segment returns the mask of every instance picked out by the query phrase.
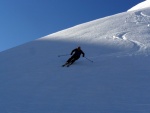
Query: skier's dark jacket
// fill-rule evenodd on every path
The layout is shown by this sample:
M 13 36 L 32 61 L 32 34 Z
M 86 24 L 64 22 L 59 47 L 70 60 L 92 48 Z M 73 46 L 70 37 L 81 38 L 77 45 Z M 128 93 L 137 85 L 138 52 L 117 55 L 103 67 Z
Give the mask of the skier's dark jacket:
M 72 50 L 71 55 L 73 54 L 74 57 L 80 57 L 81 53 L 84 58 L 85 53 L 84 55 L 84 53 L 81 49 L 75 48 L 77 49 Z

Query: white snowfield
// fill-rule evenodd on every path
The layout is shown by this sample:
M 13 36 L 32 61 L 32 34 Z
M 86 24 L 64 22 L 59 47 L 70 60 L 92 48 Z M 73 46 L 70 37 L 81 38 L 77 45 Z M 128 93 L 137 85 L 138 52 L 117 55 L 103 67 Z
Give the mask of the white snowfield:
M 150 113 L 150 8 L 147 9 L 122 13 L 103 18 L 79 25 L 44 37 L 34 41 L 11 49 L 0 53 L 0 113 Z M 85 54 L 86 57 L 94 62 L 93 63 L 82 57 L 72 65 L 69 67 L 61 67 L 70 56 L 70 55 L 59 57 L 57 56 L 60 55 L 70 54 L 71 50 L 80 45 Z
M 144 0 L 146 1 L 142 0 L 144 1 L 136 5 L 127 11 L 132 11 L 146 8 L 150 7 L 150 0 Z

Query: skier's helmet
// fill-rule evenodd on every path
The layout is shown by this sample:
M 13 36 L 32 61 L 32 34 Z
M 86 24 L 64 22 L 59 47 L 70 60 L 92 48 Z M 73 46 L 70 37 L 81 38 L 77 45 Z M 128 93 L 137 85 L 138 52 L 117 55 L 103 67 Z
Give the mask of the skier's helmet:
M 81 47 L 79 45 L 77 49 L 79 49 L 80 51 Z

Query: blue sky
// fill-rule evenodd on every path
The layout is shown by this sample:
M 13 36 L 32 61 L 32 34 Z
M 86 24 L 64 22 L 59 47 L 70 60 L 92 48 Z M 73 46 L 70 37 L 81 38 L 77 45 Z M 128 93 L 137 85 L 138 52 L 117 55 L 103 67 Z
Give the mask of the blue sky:
M 55 32 L 80 24 L 107 16 L 123 12 L 129 9 L 133 6 L 143 1 L 144 0 L 0 0 L 0 51 L 4 51 L 5 50 L 16 46 L 36 39 Z

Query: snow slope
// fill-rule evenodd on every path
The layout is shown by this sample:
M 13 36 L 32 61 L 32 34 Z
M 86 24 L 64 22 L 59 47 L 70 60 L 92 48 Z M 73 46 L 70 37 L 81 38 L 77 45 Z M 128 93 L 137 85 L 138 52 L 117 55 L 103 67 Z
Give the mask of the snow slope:
M 146 0 L 136 5 L 127 11 L 132 11 L 146 8 L 150 7 L 150 0 Z
M 3 113 L 150 113 L 150 59 L 150 10 L 148 7 L 147 9 L 130 12 L 126 12 L 103 18 L 79 25 L 73 27 L 44 37 L 31 42 L 0 53 L 0 112 Z M 84 51 L 86 57 L 94 61 L 93 63 L 82 57 L 70 67 L 60 67 L 70 56 L 57 57 L 59 56 L 57 55 L 70 54 L 71 50 L 78 46 L 79 44 Z

